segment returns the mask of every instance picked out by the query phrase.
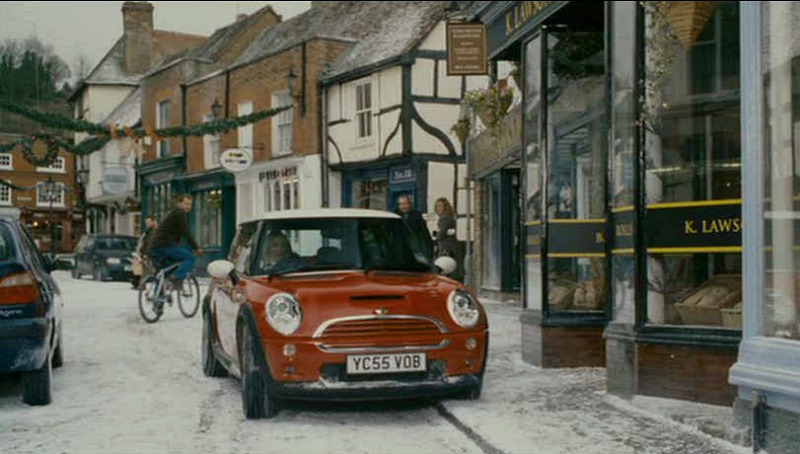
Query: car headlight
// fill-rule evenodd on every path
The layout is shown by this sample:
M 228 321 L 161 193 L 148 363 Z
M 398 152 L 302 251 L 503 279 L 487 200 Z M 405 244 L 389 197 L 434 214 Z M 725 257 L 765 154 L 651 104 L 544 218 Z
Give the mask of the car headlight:
M 480 313 L 477 301 L 463 290 L 454 290 L 448 295 L 447 305 L 448 311 L 454 322 L 463 328 L 472 328 L 476 326 L 480 318 Z
M 106 259 L 107 264 L 112 265 L 119 265 L 121 262 L 122 261 L 118 258 L 111 257 Z
M 295 332 L 300 326 L 302 319 L 302 312 L 299 304 L 294 297 L 288 294 L 282 293 L 271 296 L 266 304 L 265 313 L 266 319 L 270 326 L 278 332 L 284 335 L 289 335 Z

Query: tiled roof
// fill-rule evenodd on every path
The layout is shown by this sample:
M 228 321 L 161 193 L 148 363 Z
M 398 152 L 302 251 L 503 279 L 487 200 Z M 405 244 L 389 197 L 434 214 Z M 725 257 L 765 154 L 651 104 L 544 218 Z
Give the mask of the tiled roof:
M 365 1 L 341 1 L 329 3 L 322 7 L 314 8 L 266 30 L 243 54 L 234 65 L 240 66 L 293 47 L 314 38 L 336 39 L 354 42 L 354 46 L 333 65 L 329 77 L 399 56 L 411 49 L 427 34 L 435 23 L 442 19 L 445 10 L 451 2 L 418 2 L 411 1 L 389 2 Z

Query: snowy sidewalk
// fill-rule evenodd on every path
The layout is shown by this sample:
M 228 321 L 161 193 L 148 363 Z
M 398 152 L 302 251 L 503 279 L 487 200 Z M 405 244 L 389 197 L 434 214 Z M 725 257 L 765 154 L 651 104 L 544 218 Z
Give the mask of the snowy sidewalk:
M 508 303 L 484 301 L 490 319 L 491 349 L 484 393 L 479 406 L 463 402 L 448 401 L 444 404 L 461 421 L 477 430 L 491 444 L 503 452 L 580 453 L 703 453 L 748 453 L 752 451 L 707 434 L 721 435 L 722 428 L 732 419 L 732 409 L 676 400 L 638 396 L 629 401 L 605 393 L 605 370 L 597 368 L 557 369 L 539 369 L 521 361 L 519 307 Z M 526 445 L 529 450 L 519 449 Z

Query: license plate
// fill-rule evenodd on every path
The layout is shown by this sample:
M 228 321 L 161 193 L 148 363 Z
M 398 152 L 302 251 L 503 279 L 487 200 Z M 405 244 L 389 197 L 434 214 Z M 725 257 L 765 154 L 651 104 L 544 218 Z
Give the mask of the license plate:
M 374 374 L 398 372 L 405 372 L 426 371 L 426 353 L 403 353 L 401 354 L 352 355 L 347 356 L 347 374 Z
M 132 266 L 125 266 L 124 269 L 124 271 L 132 271 Z

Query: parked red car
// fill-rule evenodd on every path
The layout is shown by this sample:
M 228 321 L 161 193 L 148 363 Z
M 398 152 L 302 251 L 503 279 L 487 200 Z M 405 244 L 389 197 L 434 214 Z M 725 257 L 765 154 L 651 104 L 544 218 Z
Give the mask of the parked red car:
M 203 305 L 202 361 L 206 376 L 223 376 L 229 373 L 242 379 L 243 410 L 248 418 L 274 417 L 282 400 L 377 400 L 452 395 L 476 399 L 481 395 L 488 342 L 488 326 L 485 312 L 476 298 L 458 282 L 443 276 L 456 268 L 452 259 L 444 258 L 431 265 L 418 246 L 419 241 L 398 215 L 379 211 L 348 209 L 327 209 L 310 211 L 282 211 L 241 225 L 227 261 L 215 261 L 207 267 L 213 279 Z

